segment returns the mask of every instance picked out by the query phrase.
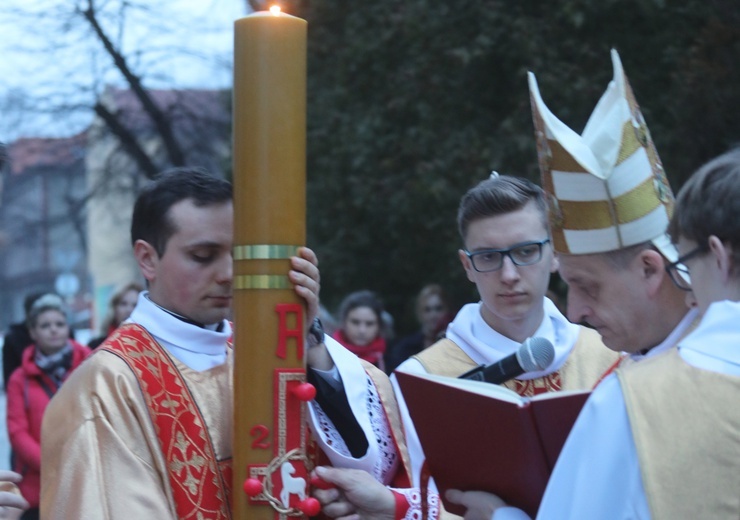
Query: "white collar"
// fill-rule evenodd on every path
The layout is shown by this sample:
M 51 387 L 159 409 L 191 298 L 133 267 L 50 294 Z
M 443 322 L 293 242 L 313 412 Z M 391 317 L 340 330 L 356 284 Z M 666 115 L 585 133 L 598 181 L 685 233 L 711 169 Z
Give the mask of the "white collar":
M 514 353 L 521 344 L 504 336 L 489 326 L 483 319 L 480 312 L 481 303 L 464 305 L 447 329 L 447 337 L 454 342 L 469 356 L 478 364 L 489 364 L 494 363 L 505 357 Z M 517 377 L 521 379 L 532 379 L 549 374 L 557 370 L 563 365 L 576 342 L 579 332 L 579 326 L 569 322 L 548 298 L 544 298 L 544 319 L 532 337 L 542 337 L 548 339 L 555 348 L 555 360 L 546 371 L 530 372 Z
M 225 360 L 227 348 L 226 343 L 232 335 L 232 329 L 228 321 L 224 320 L 221 332 L 204 328 L 184 322 L 153 303 L 148 297 L 148 292 L 144 291 L 138 297 L 137 304 L 127 322 L 135 323 L 146 329 L 160 344 L 166 348 L 177 358 L 192 368 L 199 370 L 203 370 L 221 363 Z M 211 360 L 204 363 L 200 361 L 205 357 Z
M 664 340 L 644 354 L 638 353 L 634 353 L 630 354 L 630 358 L 635 361 L 653 357 L 668 350 L 676 345 L 683 336 L 699 314 L 698 308 L 690 308 L 686 314 L 678 324 Z
M 714 365 L 730 365 L 722 371 L 737 374 L 740 368 L 740 347 L 738 347 L 740 339 L 740 330 L 737 325 L 740 318 L 740 302 L 727 301 L 713 302 L 708 308 L 696 329 L 680 341 L 679 347 L 682 357 L 692 364 L 701 368 L 713 369 Z

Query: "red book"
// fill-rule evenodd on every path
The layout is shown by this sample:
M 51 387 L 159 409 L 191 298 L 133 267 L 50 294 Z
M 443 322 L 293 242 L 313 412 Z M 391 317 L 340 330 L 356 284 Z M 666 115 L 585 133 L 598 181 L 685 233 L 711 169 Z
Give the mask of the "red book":
M 497 495 L 507 503 L 523 510 L 535 517 L 550 475 L 564 443 L 590 392 L 586 390 L 545 393 L 532 397 L 522 397 L 505 387 L 488 383 L 426 374 L 411 374 L 395 372 L 426 457 L 427 465 L 441 495 L 446 509 L 452 513 L 464 515 L 464 508 L 448 502 L 443 493 L 448 489 L 488 491 Z

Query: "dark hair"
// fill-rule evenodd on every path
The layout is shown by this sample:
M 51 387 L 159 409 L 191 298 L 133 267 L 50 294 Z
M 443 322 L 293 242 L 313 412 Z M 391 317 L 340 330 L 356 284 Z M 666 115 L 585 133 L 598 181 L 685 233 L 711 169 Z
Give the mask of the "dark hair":
M 474 221 L 489 217 L 510 213 L 521 209 L 531 201 L 535 202 L 537 208 L 540 212 L 543 224 L 549 230 L 547 215 L 547 204 L 544 190 L 529 180 L 523 178 L 503 175 L 499 175 L 481 182 L 462 197 L 457 214 L 458 229 L 462 240 L 466 238 L 469 225 Z
M 736 148 L 715 158 L 704 165 L 692 175 L 679 192 L 676 201 L 675 209 L 667 230 L 675 244 L 681 236 L 700 245 L 706 245 L 710 236 L 714 235 L 732 245 L 733 263 L 736 269 L 740 264 L 740 148 Z
M 215 177 L 202 168 L 175 168 L 163 172 L 156 177 L 153 182 L 146 186 L 139 195 L 134 206 L 131 227 L 131 236 L 132 244 L 141 239 L 152 245 L 159 256 L 163 255 L 169 238 L 177 231 L 168 213 L 172 206 L 184 200 L 190 200 L 199 207 L 224 203 L 231 201 L 233 196 L 231 183 Z
M 349 313 L 353 310 L 360 307 L 367 307 L 371 309 L 377 317 L 379 327 L 383 329 L 383 315 L 384 309 L 381 300 L 374 292 L 367 290 L 362 290 L 351 293 L 345 297 L 340 306 L 338 314 L 341 324 L 344 323 Z

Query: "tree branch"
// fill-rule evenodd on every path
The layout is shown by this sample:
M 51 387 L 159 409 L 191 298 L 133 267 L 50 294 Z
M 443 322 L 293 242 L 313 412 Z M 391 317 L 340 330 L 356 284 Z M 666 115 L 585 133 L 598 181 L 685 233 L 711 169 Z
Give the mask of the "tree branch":
M 105 123 L 109 129 L 119 140 L 123 148 L 135 161 L 141 170 L 149 179 L 153 179 L 158 173 L 158 169 L 147 154 L 142 149 L 132 132 L 121 123 L 117 117 L 98 101 L 93 107 L 95 112 Z
M 117 50 L 100 25 L 96 17 L 92 0 L 88 0 L 88 8 L 81 13 L 90 24 L 106 50 L 113 60 L 115 65 L 122 74 L 141 103 L 144 110 L 150 117 L 161 137 L 171 163 L 175 166 L 181 166 L 185 164 L 183 152 L 176 140 L 169 120 L 154 102 L 142 85 L 139 77 L 134 74 L 129 67 L 124 56 Z M 117 136 L 118 132 L 111 128 Z M 114 119 L 114 115 L 108 112 Z

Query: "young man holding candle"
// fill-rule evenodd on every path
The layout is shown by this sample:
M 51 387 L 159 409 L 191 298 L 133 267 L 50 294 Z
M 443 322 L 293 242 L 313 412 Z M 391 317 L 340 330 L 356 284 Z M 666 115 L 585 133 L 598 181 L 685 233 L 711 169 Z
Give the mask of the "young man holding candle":
M 45 415 L 42 436 L 42 482 L 41 517 L 49 520 L 76 518 L 201 518 L 231 519 L 232 356 L 230 314 L 233 276 L 232 259 L 234 217 L 231 185 L 197 169 L 178 169 L 163 173 L 142 191 L 134 208 L 131 231 L 134 254 L 148 286 L 127 321 L 75 373 L 53 399 Z M 319 282 L 316 256 L 311 250 L 302 247 L 292 260 L 289 276 L 297 294 L 307 302 L 309 319 L 317 315 Z

